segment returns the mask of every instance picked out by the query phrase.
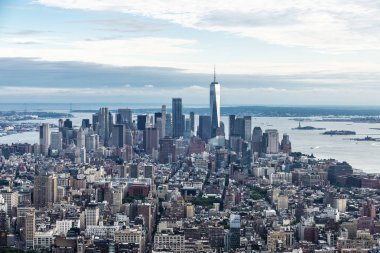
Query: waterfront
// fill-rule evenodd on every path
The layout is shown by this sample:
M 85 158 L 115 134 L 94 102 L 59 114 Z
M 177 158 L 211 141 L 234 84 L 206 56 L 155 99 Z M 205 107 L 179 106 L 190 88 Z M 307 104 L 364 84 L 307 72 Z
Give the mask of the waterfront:
M 291 129 L 298 126 L 298 122 L 290 118 L 280 117 L 252 117 L 252 127 L 256 126 L 260 126 L 263 130 L 273 128 L 278 129 L 280 134 L 280 140 L 283 133 L 289 134 L 292 144 L 293 151 L 300 152 L 307 154 L 313 154 L 318 158 L 333 158 L 342 161 L 348 161 L 355 169 L 360 169 L 366 172 L 375 173 L 380 173 L 380 142 L 354 141 L 348 140 L 352 136 L 339 136 L 321 135 L 325 130 L 301 130 Z M 374 129 L 380 127 L 380 124 L 358 123 L 313 121 L 311 122 L 301 122 L 303 126 L 309 125 L 314 127 L 325 128 L 328 130 L 345 130 L 356 131 L 356 138 L 363 138 L 367 135 L 375 137 L 380 137 L 380 130 Z M 8 143 L 9 144 L 19 142 L 38 143 L 38 132 L 26 132 L 24 133 L 14 134 L 6 136 L 0 137 L 0 144 Z M 91 113 L 73 113 L 74 118 L 70 118 L 75 126 L 80 126 L 82 118 L 87 118 L 91 119 Z M 57 124 L 58 119 L 49 119 L 45 120 L 34 120 L 31 122 L 45 122 Z M 226 135 L 228 135 L 228 116 L 222 116 L 222 121 L 225 123 Z

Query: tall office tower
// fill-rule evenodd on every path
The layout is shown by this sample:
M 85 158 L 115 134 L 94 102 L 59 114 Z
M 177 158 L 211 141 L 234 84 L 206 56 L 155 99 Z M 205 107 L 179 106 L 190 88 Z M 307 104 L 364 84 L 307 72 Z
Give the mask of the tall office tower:
M 138 165 L 137 163 L 132 163 L 131 165 L 130 163 L 129 170 L 129 178 L 138 178 L 139 174 Z
M 170 114 L 166 114 L 165 132 L 165 137 L 172 137 L 173 126 L 172 123 L 172 115 Z
M 216 80 L 215 67 L 214 69 L 214 79 L 213 81 L 210 85 L 210 106 L 211 126 L 211 136 L 214 137 L 216 136 L 216 131 L 220 126 L 220 99 L 221 93 L 220 89 L 221 89 L 220 85 Z
M 90 120 L 88 119 L 82 119 L 82 124 L 81 125 L 83 129 L 91 128 L 90 127 Z
M 263 133 L 262 142 L 262 153 L 267 153 L 268 146 L 269 140 L 268 133 L 266 132 Z
M 124 124 L 117 124 L 112 127 L 112 138 L 111 136 L 112 142 L 112 146 L 119 148 L 121 148 L 124 146 L 126 138 L 125 135 L 126 133 Z
M 185 116 L 186 115 L 182 114 L 182 122 L 181 120 L 182 124 L 183 135 L 181 136 L 185 136 L 185 131 L 186 127 L 185 123 L 186 125 Z
M 107 146 L 109 142 L 110 134 L 110 126 L 112 121 L 111 121 L 110 117 L 110 113 L 108 109 L 109 108 L 100 108 L 98 114 L 98 122 L 99 120 L 98 128 L 98 132 L 101 144 L 102 142 L 104 146 Z
M 43 208 L 53 204 L 53 203 L 57 202 L 57 179 L 56 175 L 52 174 L 53 175 L 49 175 L 45 173 L 46 174 L 35 176 L 34 181 L 33 198 L 34 206 L 37 208 Z
M 191 132 L 191 122 L 190 118 L 186 118 L 185 123 L 185 137 L 190 138 L 191 134 L 192 130 Z
M 145 129 L 147 120 L 147 115 L 138 115 L 137 118 L 137 129 L 141 131 L 143 131 Z
M 128 166 L 124 165 L 118 165 L 118 174 L 120 178 L 127 178 L 128 172 Z
M 90 152 L 90 151 L 94 151 L 98 149 L 99 147 L 99 136 L 96 134 L 92 134 L 90 135 L 86 135 L 85 138 L 86 139 L 85 144 L 86 150 Z
M 62 149 L 62 132 L 51 132 L 51 149 L 61 151 Z
M 243 140 L 240 136 L 236 135 L 232 135 L 229 140 L 229 144 L 230 150 L 231 150 L 237 153 L 241 153 L 242 151 L 242 146 Z
M 99 208 L 97 204 L 95 203 L 89 203 L 85 209 L 85 221 L 86 227 L 91 226 L 97 226 L 99 222 L 100 215 L 99 212 Z
M 161 127 L 162 129 L 160 138 L 164 138 L 166 135 L 166 105 L 162 105 L 161 114 L 161 122 L 162 126 Z
M 86 149 L 87 148 L 84 147 L 80 148 L 80 162 L 83 163 L 81 164 L 86 163 Z
M 80 127 L 77 133 L 76 143 L 78 148 L 86 147 L 85 146 L 85 133 L 82 127 Z
M 4 203 L 1 203 L 1 199 L 2 199 L 0 196 L 0 247 L 7 246 L 6 239 L 6 233 L 5 233 L 5 237 L 3 240 L 1 235 L 8 230 L 8 226 L 7 224 L 9 219 L 6 212 L 6 208 Z
M 230 248 L 234 250 L 240 247 L 240 229 L 241 225 L 240 220 L 240 215 L 232 214 L 230 216 L 230 233 L 229 244 Z
M 26 248 L 29 248 L 34 246 L 35 226 L 35 212 L 34 208 L 30 208 L 30 210 L 25 214 L 24 219 L 24 229 L 22 232 L 23 237 L 25 241 L 25 244 Z
M 154 168 L 153 165 L 149 164 L 151 165 L 145 165 L 144 168 L 144 178 L 149 178 L 153 179 L 154 172 Z
M 99 124 L 99 115 L 100 114 L 96 113 L 92 115 L 92 127 L 95 132 L 98 132 Z
M 173 138 L 178 138 L 182 136 L 183 136 L 184 130 L 183 120 L 182 107 L 182 99 L 180 98 L 173 98 L 172 101 L 172 110 L 173 120 L 172 118 L 173 124 Z
M 160 148 L 159 153 L 159 162 L 162 164 L 171 163 L 176 161 L 176 146 L 174 143 L 174 139 L 167 137 L 165 137 L 159 141 Z
M 245 122 L 244 118 L 237 118 L 235 119 L 234 128 L 234 135 L 239 136 L 243 139 L 245 139 Z
M 39 132 L 40 152 L 44 155 L 47 156 L 48 154 L 50 142 L 50 127 L 48 123 L 42 123 L 44 124 L 40 125 Z
M 207 143 L 208 141 L 211 137 L 211 117 L 209 116 L 200 115 L 199 118 L 198 136 L 204 141 Z
M 108 123 L 109 121 L 109 126 L 108 130 L 109 128 L 109 133 L 108 137 L 110 138 L 112 130 L 112 126 L 114 125 L 114 119 L 113 115 L 109 110 L 109 116 Z
M 64 123 L 63 119 L 59 119 L 58 122 L 58 127 L 60 130 L 64 127 Z
M 288 154 L 290 154 L 292 151 L 290 139 L 288 134 L 283 134 L 283 138 L 281 142 L 280 149 L 281 147 L 281 152 Z
M 234 115 L 229 115 L 229 137 L 233 135 L 235 135 L 235 122 L 236 116 Z
M 127 108 L 123 109 L 118 109 L 118 113 L 120 116 L 120 120 L 122 121 L 117 123 L 120 124 L 125 124 L 128 126 L 126 127 L 132 128 L 133 121 L 132 120 L 132 114 L 133 114 L 131 109 Z
M 163 123 L 162 118 L 157 118 L 156 122 L 155 123 L 155 128 L 157 128 L 159 135 L 159 139 L 164 137 L 162 137 L 163 126 L 162 128 Z
M 242 153 L 241 164 L 244 166 L 249 166 L 251 164 L 252 156 L 252 151 L 251 153 L 249 142 L 245 141 L 242 141 L 242 146 L 241 144 L 242 149 Z
M 133 146 L 133 131 L 129 128 L 128 127 L 125 131 L 125 144 L 131 146 Z
M 154 126 L 156 126 L 157 119 L 162 117 L 162 112 L 155 112 L 154 115 Z
M 153 115 L 149 115 L 148 118 L 148 120 L 146 124 L 146 127 L 154 127 L 155 123 L 155 116 Z
M 277 154 L 279 150 L 279 134 L 277 130 L 275 129 L 267 129 L 266 132 L 268 135 L 268 139 L 267 152 L 265 153 L 272 154 Z
M 190 112 L 190 118 L 191 130 L 194 134 L 195 130 L 195 116 L 194 112 Z
M 116 113 L 115 117 L 116 115 L 116 119 L 115 123 L 118 124 L 122 124 L 122 118 L 121 114 L 117 113 Z
M 73 124 L 71 120 L 70 119 L 66 119 L 64 122 L 64 127 L 67 128 L 72 129 L 73 128 Z
M 263 133 L 261 128 L 259 127 L 254 127 L 252 134 L 252 152 L 260 154 L 262 151 L 262 145 Z
M 244 140 L 247 141 L 251 141 L 252 121 L 252 117 L 250 116 L 244 116 L 244 130 L 245 128 L 244 136 Z
M 149 127 L 144 130 L 143 141 L 144 148 L 146 153 L 148 154 L 152 154 L 153 150 L 158 150 L 159 138 L 159 133 L 157 128 L 156 128 Z

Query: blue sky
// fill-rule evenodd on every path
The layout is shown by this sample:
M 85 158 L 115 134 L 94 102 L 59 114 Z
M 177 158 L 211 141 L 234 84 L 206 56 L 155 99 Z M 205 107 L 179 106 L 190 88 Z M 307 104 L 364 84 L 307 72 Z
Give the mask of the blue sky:
M 335 105 L 380 105 L 380 16 L 380 5 L 374 1 L 332 0 L 318 1 L 284 0 L 237 0 L 233 1 L 197 0 L 138 0 L 1 0 L 0 5 L 0 88 L 1 102 L 150 102 L 169 103 L 172 96 L 180 96 L 190 104 L 208 104 L 208 86 L 212 78 L 213 65 L 216 64 L 218 80 L 222 85 L 222 104 Z

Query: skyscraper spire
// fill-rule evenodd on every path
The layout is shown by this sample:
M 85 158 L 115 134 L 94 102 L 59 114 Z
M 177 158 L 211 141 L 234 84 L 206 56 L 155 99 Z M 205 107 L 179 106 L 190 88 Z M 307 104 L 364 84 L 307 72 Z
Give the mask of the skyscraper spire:
M 215 63 L 214 66 L 214 83 L 216 83 L 216 72 Z
M 216 135 L 216 131 L 220 126 L 220 85 L 216 80 L 216 75 L 215 64 L 214 66 L 214 79 L 212 83 L 210 85 L 210 106 L 211 126 L 212 130 L 211 137 L 215 137 Z

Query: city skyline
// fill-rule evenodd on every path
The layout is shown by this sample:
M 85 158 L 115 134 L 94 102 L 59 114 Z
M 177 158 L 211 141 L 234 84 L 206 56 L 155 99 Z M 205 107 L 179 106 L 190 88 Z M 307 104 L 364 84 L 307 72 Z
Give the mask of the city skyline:
M 0 166 L 0 252 L 103 253 L 237 253 L 245 252 L 322 253 L 380 253 L 380 74 L 380 4 L 370 0 L 326 0 L 317 2 L 308 0 L 207 0 L 0 0 Z
M 380 92 L 378 88 L 380 67 L 377 60 L 379 55 L 377 5 L 367 1 L 327 1 L 322 4 L 267 1 L 220 3 L 195 1 L 170 5 L 163 0 L 158 7 L 148 1 L 138 1 L 140 3 L 107 1 L 96 2 L 81 0 L 76 2 L 43 0 L 33 1 L 23 0 L 1 1 L 0 30 L 3 36 L 0 42 L 0 92 L 3 96 L 2 102 L 21 100 L 27 102 L 125 102 L 146 102 L 165 103 L 175 94 L 187 101 L 198 100 L 207 105 L 207 85 L 212 77 L 212 65 L 217 64 L 219 78 L 223 84 L 222 92 L 229 95 L 223 97 L 223 104 L 270 105 L 380 105 L 378 99 Z

